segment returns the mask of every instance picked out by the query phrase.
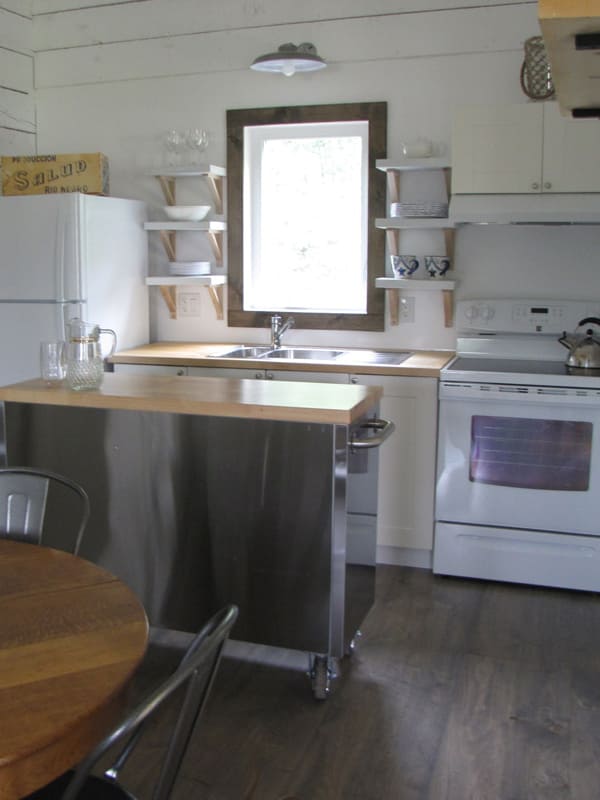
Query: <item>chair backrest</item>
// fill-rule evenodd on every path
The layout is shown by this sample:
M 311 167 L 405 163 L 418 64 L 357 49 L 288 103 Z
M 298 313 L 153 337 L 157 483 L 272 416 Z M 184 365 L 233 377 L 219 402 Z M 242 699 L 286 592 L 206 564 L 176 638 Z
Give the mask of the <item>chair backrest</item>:
M 126 740 L 126 744 L 113 761 L 112 766 L 105 770 L 103 780 L 109 780 L 111 784 L 118 783 L 119 773 L 143 734 L 143 724 L 178 688 L 187 683 L 187 687 L 177 716 L 175 720 L 161 768 L 159 778 L 152 795 L 153 800 L 168 800 L 195 725 L 205 706 L 220 662 L 223 646 L 238 615 L 238 608 L 231 604 L 215 614 L 193 639 L 175 672 L 148 696 L 108 735 L 96 747 L 78 767 L 61 800 L 83 800 L 86 796 L 86 783 L 94 766 L 103 755 L 116 744 Z
M 50 486 L 62 487 L 75 497 L 79 507 L 77 520 L 68 549 L 75 554 L 79 552 L 82 536 L 90 515 L 90 507 L 88 495 L 83 488 L 69 478 L 50 471 L 26 467 L 1 467 L 0 472 L 0 536 L 43 545 L 44 523 Z

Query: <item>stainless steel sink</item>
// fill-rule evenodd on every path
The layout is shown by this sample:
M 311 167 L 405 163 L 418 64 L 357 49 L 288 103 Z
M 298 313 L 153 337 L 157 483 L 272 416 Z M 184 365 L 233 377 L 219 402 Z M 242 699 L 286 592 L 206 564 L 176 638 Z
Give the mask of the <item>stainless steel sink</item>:
M 271 346 L 242 346 L 236 346 L 234 349 L 216 353 L 211 353 L 209 357 L 216 358 L 255 359 L 260 358 L 271 351 Z
M 336 363 L 341 363 L 367 365 L 367 364 L 378 365 L 398 365 L 402 363 L 412 355 L 412 351 L 391 351 L 357 350 L 355 351 L 345 351 L 336 359 Z
M 304 348 L 286 347 L 270 351 L 263 356 L 264 359 L 303 360 L 331 361 L 335 360 L 341 355 L 343 351 L 337 350 L 310 348 Z
M 260 346 L 251 346 L 237 345 L 235 348 L 221 352 L 211 353 L 209 357 L 216 358 L 278 360 L 286 360 L 332 362 L 339 364 L 356 365 L 399 365 L 412 355 L 411 351 L 346 350 L 340 349 L 287 347 L 274 349 L 268 345 Z

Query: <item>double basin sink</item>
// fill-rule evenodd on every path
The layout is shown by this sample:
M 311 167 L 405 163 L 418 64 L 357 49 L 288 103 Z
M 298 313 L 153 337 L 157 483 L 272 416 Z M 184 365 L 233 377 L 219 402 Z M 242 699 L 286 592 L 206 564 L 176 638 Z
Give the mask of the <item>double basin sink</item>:
M 399 365 L 412 355 L 411 351 L 348 350 L 340 349 L 288 347 L 273 348 L 269 346 L 249 346 L 239 345 L 232 349 L 217 353 L 212 353 L 209 357 L 218 358 L 301 361 L 314 361 L 327 363 L 346 364 Z

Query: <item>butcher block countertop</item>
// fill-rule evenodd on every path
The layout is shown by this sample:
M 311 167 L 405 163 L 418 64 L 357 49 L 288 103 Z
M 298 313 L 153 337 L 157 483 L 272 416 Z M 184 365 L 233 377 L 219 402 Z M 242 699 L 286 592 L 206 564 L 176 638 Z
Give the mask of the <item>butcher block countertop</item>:
M 244 358 L 240 359 L 214 357 L 210 355 L 235 348 L 235 343 L 157 342 L 118 352 L 110 359 L 113 363 L 126 364 L 167 365 L 205 367 L 253 368 L 283 371 L 294 371 L 375 374 L 398 376 L 427 377 L 439 377 L 440 370 L 455 355 L 453 351 L 435 350 L 417 350 L 407 359 L 399 365 L 353 364 L 347 359 L 343 364 L 323 361 L 302 362 L 297 360 L 283 361 Z M 353 348 L 337 347 L 333 349 L 351 350 Z M 295 343 L 293 347 L 303 347 Z M 331 346 L 325 345 L 318 345 L 327 348 Z
M 0 401 L 85 408 L 110 409 L 270 420 L 348 425 L 373 409 L 382 394 L 381 387 L 344 384 L 277 381 L 264 381 L 210 377 L 196 377 L 148 376 L 106 373 L 101 389 L 89 391 L 73 391 L 64 386 L 48 388 L 41 379 L 31 380 L 0 388 Z

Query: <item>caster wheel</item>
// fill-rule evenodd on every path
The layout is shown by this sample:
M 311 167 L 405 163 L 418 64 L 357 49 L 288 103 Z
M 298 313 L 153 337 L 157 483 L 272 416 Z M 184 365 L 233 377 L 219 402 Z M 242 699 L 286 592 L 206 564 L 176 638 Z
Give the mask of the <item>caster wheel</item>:
M 318 700 L 326 700 L 329 694 L 331 686 L 331 680 L 339 675 L 336 666 L 336 659 L 323 655 L 311 655 L 308 675 L 310 679 L 314 698 Z

